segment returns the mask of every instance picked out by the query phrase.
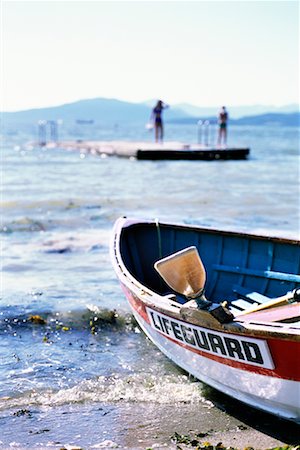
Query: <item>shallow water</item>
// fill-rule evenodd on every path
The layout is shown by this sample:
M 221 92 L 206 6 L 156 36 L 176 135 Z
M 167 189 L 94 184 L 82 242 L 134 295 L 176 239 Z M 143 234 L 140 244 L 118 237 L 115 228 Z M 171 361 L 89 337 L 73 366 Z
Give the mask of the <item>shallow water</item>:
M 111 266 L 109 255 L 109 242 L 114 221 L 120 216 L 142 217 L 231 229 L 240 229 L 275 235 L 299 237 L 299 128 L 232 127 L 230 139 L 234 145 L 249 145 L 251 153 L 248 161 L 142 161 L 112 157 L 103 158 L 85 153 L 58 149 L 32 148 L 28 143 L 33 137 L 19 133 L 4 139 L 2 158 L 2 284 L 0 306 L 0 323 L 2 363 L 0 369 L 0 449 L 18 445 L 26 448 L 57 447 L 71 443 L 91 448 L 109 439 L 123 448 L 143 448 L 152 443 L 166 443 L 171 448 L 170 436 L 176 431 L 187 434 L 190 430 L 211 431 L 211 439 L 227 440 L 245 446 L 257 439 L 258 445 L 276 443 L 276 439 L 297 442 L 298 436 L 296 427 L 286 436 L 286 424 L 263 415 L 265 425 L 254 433 L 253 413 L 249 413 L 239 404 L 232 410 L 232 404 L 214 391 L 205 389 L 201 383 L 191 379 L 163 356 L 137 328 Z M 137 135 L 133 129 L 94 130 L 93 139 L 145 139 L 142 131 Z M 167 139 L 193 142 L 195 127 L 176 127 L 169 125 Z M 41 325 L 34 316 L 39 316 L 45 320 Z

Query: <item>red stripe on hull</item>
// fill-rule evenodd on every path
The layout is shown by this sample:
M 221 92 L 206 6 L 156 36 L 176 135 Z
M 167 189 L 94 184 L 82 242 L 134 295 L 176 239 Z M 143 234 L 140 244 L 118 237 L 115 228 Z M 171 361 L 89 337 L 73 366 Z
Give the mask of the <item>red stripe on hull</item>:
M 200 355 L 204 357 L 232 367 L 254 373 L 268 376 L 278 378 L 296 381 L 300 381 L 300 343 L 296 342 L 271 338 L 261 339 L 267 342 L 274 363 L 275 369 L 269 369 L 247 364 L 234 360 L 219 356 L 203 351 L 181 342 L 179 342 L 171 337 L 155 329 L 155 331 L 159 333 L 174 343 L 192 352 Z M 139 315 L 145 321 L 151 326 L 146 309 L 145 304 L 124 285 L 122 287 L 131 306 Z M 233 333 L 227 333 L 224 329 L 223 333 L 232 335 L 234 334 L 238 336 L 246 336 L 245 334 Z M 180 319 L 180 321 L 187 323 L 186 321 Z M 155 306 L 151 308 L 155 311 Z M 168 317 L 172 320 L 172 315 Z M 257 340 L 262 338 L 256 337 Z

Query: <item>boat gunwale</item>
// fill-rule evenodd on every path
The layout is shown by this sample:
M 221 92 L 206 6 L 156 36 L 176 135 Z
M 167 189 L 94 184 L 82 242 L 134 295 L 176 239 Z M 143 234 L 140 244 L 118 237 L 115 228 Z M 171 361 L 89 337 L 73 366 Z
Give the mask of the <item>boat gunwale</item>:
M 281 242 L 285 242 L 289 244 L 296 245 L 300 245 L 300 239 L 290 237 L 271 235 L 264 234 L 252 233 L 242 230 L 228 230 L 225 228 L 220 228 L 208 227 L 200 225 L 194 224 L 188 224 L 176 223 L 165 221 L 157 221 L 158 225 L 163 227 L 166 226 L 183 229 L 185 228 L 198 231 L 202 231 L 207 232 L 213 234 L 217 234 L 234 236 L 238 236 L 252 238 L 259 240 L 264 240 Z M 156 219 L 148 219 L 150 220 L 142 219 L 133 219 L 125 217 L 118 218 L 117 222 L 122 221 L 122 228 L 130 227 L 136 225 L 136 226 L 151 225 L 156 225 Z

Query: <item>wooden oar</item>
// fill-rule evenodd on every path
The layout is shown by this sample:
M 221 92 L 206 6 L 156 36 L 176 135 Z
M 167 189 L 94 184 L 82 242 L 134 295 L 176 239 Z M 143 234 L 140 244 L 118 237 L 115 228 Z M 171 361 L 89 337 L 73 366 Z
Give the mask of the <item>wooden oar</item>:
M 271 300 L 266 302 L 259 305 L 256 305 L 238 314 L 238 317 L 244 315 L 266 309 L 271 308 L 282 306 L 290 303 L 294 301 L 299 301 L 300 299 L 300 289 L 295 289 L 294 291 L 290 292 L 289 292 L 283 296 L 272 299 Z
M 183 294 L 186 298 L 194 299 L 201 296 L 203 293 L 206 277 L 205 269 L 195 246 L 191 246 L 162 259 L 153 264 L 155 268 L 168 285 L 176 292 Z

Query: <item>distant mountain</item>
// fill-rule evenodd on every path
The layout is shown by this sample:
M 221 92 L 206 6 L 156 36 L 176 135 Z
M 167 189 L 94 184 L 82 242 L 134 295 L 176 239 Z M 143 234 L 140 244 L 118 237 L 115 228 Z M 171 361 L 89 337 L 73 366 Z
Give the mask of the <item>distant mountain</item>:
M 116 99 L 97 98 L 82 100 L 76 102 L 53 107 L 46 108 L 32 109 L 23 111 L 11 112 L 5 112 L 2 114 L 3 124 L 22 123 L 35 123 L 41 120 L 61 120 L 64 122 L 75 122 L 79 120 L 91 120 L 95 122 L 99 122 L 104 124 L 133 122 L 140 122 L 144 123 L 148 121 L 151 113 L 151 108 L 143 103 L 133 103 L 121 101 Z M 172 120 L 178 118 L 188 116 L 185 112 L 173 107 L 165 111 L 165 118 Z
M 35 127 L 39 120 L 62 120 L 65 125 L 70 125 L 84 123 L 92 123 L 103 126 L 108 125 L 139 124 L 144 124 L 148 121 L 155 102 L 153 100 L 141 103 L 133 103 L 122 101 L 115 99 L 97 98 L 95 99 L 88 99 L 53 107 L 44 108 L 13 112 L 6 112 L 2 113 L 2 119 L 3 131 L 12 131 L 24 125 Z M 250 111 L 256 111 L 267 107 L 260 106 L 228 108 L 229 112 L 230 122 L 234 124 L 255 125 L 274 124 L 294 126 L 299 126 L 299 110 L 297 105 L 291 105 L 271 111 L 253 115 Z M 217 119 L 217 108 L 199 108 L 195 106 L 186 104 L 173 105 L 164 112 L 164 117 L 166 122 L 182 124 L 187 123 L 194 123 L 201 119 L 208 119 L 215 123 Z M 245 116 L 235 117 L 235 114 L 241 114 L 242 111 L 246 111 Z
M 259 115 L 267 113 L 291 113 L 299 111 L 299 105 L 295 104 L 292 104 L 279 107 L 268 105 L 232 106 L 228 105 L 226 106 L 229 112 L 230 118 L 239 118 L 245 116 L 250 116 Z M 212 116 L 216 116 L 221 106 L 211 107 L 200 107 L 184 103 L 174 105 L 175 108 L 184 111 L 188 115 L 197 117 Z
M 230 118 L 229 123 L 233 125 L 252 125 L 261 126 L 265 125 L 284 126 L 296 126 L 300 127 L 300 112 L 293 112 L 291 113 L 269 113 L 251 116 L 247 116 L 236 119 Z M 207 120 L 211 123 L 217 123 L 217 119 L 216 116 L 204 116 L 200 117 L 184 117 L 177 119 L 170 120 L 171 123 L 184 124 L 195 124 L 199 120 Z
M 294 112 L 290 113 L 271 113 L 254 116 L 243 117 L 239 119 L 234 120 L 233 123 L 240 125 L 268 125 L 291 126 L 300 126 L 300 112 Z

